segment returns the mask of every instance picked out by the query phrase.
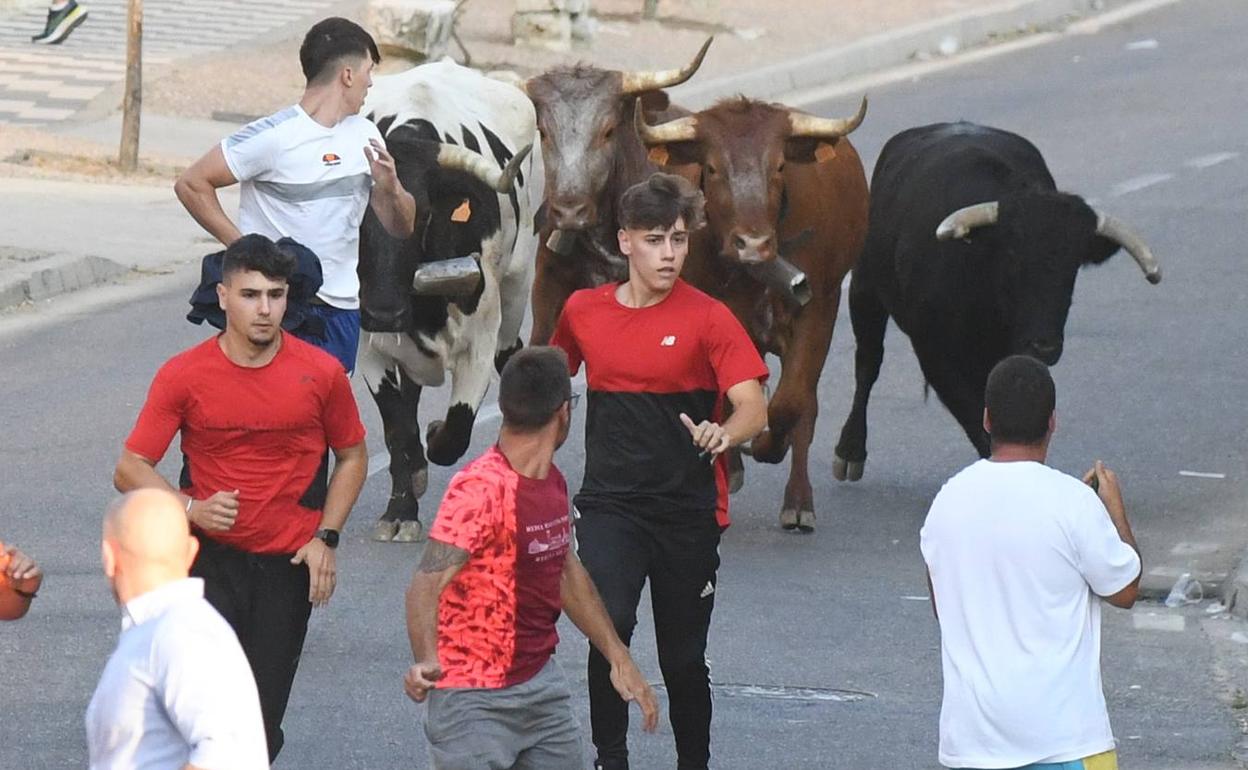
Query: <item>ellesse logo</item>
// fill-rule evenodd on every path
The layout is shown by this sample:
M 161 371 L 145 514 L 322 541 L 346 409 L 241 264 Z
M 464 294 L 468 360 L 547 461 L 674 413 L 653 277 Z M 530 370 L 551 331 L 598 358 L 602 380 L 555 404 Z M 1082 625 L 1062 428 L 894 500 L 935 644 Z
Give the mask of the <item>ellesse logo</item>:
M 334 153 L 325 153 L 322 158 L 323 163 L 327 166 L 335 166 L 341 164 L 341 157 Z

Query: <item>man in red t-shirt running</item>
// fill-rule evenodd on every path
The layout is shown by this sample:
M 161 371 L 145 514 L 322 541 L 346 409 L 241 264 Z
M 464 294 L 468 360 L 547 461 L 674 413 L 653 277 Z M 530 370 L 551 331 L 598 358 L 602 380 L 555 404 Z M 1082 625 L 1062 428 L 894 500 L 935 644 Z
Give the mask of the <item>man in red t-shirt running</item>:
M 405 677 L 405 690 L 414 701 L 428 701 L 425 727 L 435 770 L 582 770 L 581 736 L 563 676 L 552 655 L 558 642 L 556 624 L 562 609 L 608 662 L 613 696 L 627 710 L 627 700 L 639 702 L 647 731 L 657 727 L 658 702 L 613 627 L 592 582 L 571 546 L 572 531 L 565 479 L 553 462 L 554 452 L 567 437 L 573 400 L 565 355 L 555 348 L 531 348 L 513 355 L 502 372 L 498 397 L 503 423 L 497 444 L 454 476 L 444 498 L 407 595 L 407 624 L 415 662 Z
M 264 236 L 253 234 L 238 239 L 225 250 L 218 296 L 226 317 L 225 332 L 175 356 L 160 368 L 116 467 L 114 482 L 120 493 L 147 486 L 178 493 L 201 546 L 190 573 L 205 580 L 205 597 L 234 628 L 255 675 L 271 762 L 283 744 L 281 725 L 301 652 L 311 608 L 327 603 L 335 588 L 335 551 L 341 530 L 365 481 L 367 469 L 365 434 L 344 368 L 333 356 L 280 330 L 295 259 Z M 178 492 L 155 469 L 177 433 L 187 461 Z M 328 446 L 337 460 L 322 506 L 314 481 Z
M 703 216 L 702 195 L 681 177 L 658 173 L 626 191 L 621 200 L 619 246 L 630 262 L 628 281 L 576 292 L 568 299 L 551 342 L 567 351 L 572 374 L 585 362 L 589 394 L 583 484 L 574 504 L 581 515 L 577 529 L 578 550 L 625 644 L 630 641 L 642 589 L 649 580 L 659 661 L 668 692 L 679 770 L 706 770 L 710 754 L 711 694 L 705 651 L 714 599 L 720 532 L 728 523 L 724 451 L 752 439 L 766 425 L 766 403 L 761 384 L 769 373 L 753 343 L 727 307 L 678 279 L 688 250 L 689 231 L 700 226 Z M 599 770 L 627 770 L 628 714 L 611 692 L 606 661 L 592 649 L 587 663 L 592 729 Z M 733 413 L 722 419 L 725 396 Z

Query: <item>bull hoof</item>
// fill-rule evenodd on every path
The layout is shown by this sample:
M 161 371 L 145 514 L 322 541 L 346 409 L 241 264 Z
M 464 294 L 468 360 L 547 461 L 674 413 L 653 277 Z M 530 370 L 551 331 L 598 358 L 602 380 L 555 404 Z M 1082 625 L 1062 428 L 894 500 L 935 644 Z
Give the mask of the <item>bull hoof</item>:
M 381 542 L 389 542 L 393 540 L 398 531 L 399 525 L 398 521 L 392 521 L 380 520 L 375 524 L 372 535 L 373 540 Z
M 809 534 L 813 533 L 815 527 L 816 515 L 814 511 L 798 511 L 797 516 L 797 530 L 803 534 Z
M 444 420 L 434 420 L 429 423 L 426 434 L 426 457 L 428 461 L 443 467 L 448 467 L 455 464 L 463 455 L 467 451 L 468 445 L 456 446 L 444 436 L 440 435 L 444 429 Z
M 864 462 L 858 461 L 848 461 L 837 455 L 834 458 L 832 470 L 834 478 L 839 481 L 847 481 L 854 482 L 858 481 L 862 478 L 864 470 Z
M 398 526 L 397 531 L 393 538 L 392 542 L 420 542 L 425 540 L 425 537 L 422 523 L 418 520 L 397 522 Z
M 412 474 L 412 481 L 413 497 L 418 499 L 424 495 L 427 490 L 428 482 L 428 470 L 426 466 L 416 471 Z
M 794 509 L 783 509 L 780 514 L 780 524 L 783 530 L 790 531 L 796 529 L 799 525 L 798 512 Z

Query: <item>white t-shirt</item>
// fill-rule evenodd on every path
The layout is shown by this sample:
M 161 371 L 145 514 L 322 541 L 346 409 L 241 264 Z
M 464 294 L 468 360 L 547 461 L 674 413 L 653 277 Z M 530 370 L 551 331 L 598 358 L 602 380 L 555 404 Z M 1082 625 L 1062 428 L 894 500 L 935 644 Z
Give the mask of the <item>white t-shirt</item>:
M 1123 590 L 1141 571 L 1136 551 L 1122 542 L 1097 495 L 1083 482 L 1039 463 L 980 460 L 951 478 L 936 496 L 921 532 L 921 549 L 931 577 L 941 631 L 944 690 L 940 721 L 939 761 L 949 768 L 1011 768 L 1042 762 L 1071 761 L 1115 748 L 1102 689 L 1100 663 L 1100 598 Z
M 250 666 L 232 629 L 203 597 L 203 580 L 189 577 L 160 587 L 127 602 L 118 645 L 105 667 L 85 716 L 91 770 L 181 770 L 187 763 L 206 770 L 267 770 L 269 764 L 258 694 Z
M 275 240 L 287 236 L 310 248 L 322 262 L 323 284 L 317 296 L 330 305 L 344 310 L 359 308 L 358 255 L 360 226 L 369 202 L 372 185 L 371 169 L 364 150 L 370 138 L 383 141 L 375 125 L 364 117 L 352 114 L 330 129 L 316 122 L 298 104 L 247 125 L 220 143 L 228 167 L 241 184 L 239 226 L 243 233 L 260 233 Z

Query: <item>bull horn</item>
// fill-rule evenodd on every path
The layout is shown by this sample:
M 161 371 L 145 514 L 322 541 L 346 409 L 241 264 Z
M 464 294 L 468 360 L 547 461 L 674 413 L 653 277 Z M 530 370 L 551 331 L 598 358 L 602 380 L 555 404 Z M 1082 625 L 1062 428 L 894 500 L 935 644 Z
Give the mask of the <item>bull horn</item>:
M 439 148 L 437 162 L 441 168 L 451 170 L 460 170 L 476 178 L 498 193 L 506 194 L 510 192 L 521 163 L 531 150 L 531 145 L 527 145 L 510 160 L 504 169 L 500 169 L 493 161 L 478 153 L 461 146 L 442 142 Z
M 492 189 L 501 194 L 508 194 L 512 191 L 514 183 L 521 170 L 521 166 L 532 150 L 532 144 L 530 143 L 519 150 L 508 162 L 502 172 L 497 184 L 491 185 Z
M 994 201 L 972 205 L 962 208 L 952 213 L 941 222 L 936 231 L 937 240 L 948 240 L 956 238 L 964 238 L 973 228 L 995 224 L 998 219 L 998 202 Z
M 865 117 L 868 104 L 865 94 L 858 110 L 853 117 L 846 119 L 834 119 L 822 118 L 795 111 L 789 111 L 789 118 L 791 130 L 790 135 L 796 137 L 830 140 L 838 139 L 854 131 L 862 122 Z
M 653 126 L 646 123 L 641 99 L 637 98 L 635 106 L 635 126 L 641 140 L 648 148 L 668 143 L 692 141 L 696 136 L 697 118 L 693 116 L 686 116 Z
M 1096 233 L 1117 243 L 1129 253 L 1137 263 L 1150 283 L 1157 284 L 1162 278 L 1159 263 L 1143 240 L 1137 235 L 1123 222 L 1113 217 L 1098 211 Z
M 635 95 L 649 91 L 667 88 L 683 83 L 693 76 L 699 68 L 714 38 L 712 35 L 704 43 L 696 56 L 686 67 L 679 69 L 622 73 L 622 95 Z

